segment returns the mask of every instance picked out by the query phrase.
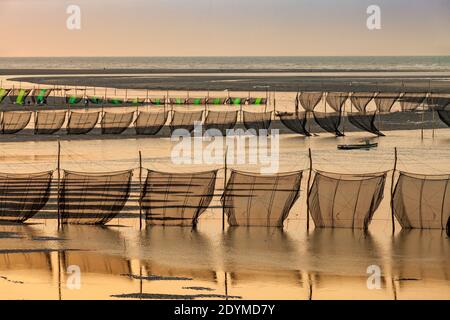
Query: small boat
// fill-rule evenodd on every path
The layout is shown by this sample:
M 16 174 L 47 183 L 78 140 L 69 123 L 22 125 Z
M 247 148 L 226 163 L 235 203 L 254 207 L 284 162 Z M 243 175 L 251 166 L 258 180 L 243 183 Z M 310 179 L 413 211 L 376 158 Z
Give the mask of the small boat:
M 376 148 L 378 145 L 378 143 L 372 143 L 368 141 L 364 142 L 366 143 L 356 144 L 347 144 L 339 145 L 336 147 L 340 150 L 350 150 L 363 149 L 367 149 Z

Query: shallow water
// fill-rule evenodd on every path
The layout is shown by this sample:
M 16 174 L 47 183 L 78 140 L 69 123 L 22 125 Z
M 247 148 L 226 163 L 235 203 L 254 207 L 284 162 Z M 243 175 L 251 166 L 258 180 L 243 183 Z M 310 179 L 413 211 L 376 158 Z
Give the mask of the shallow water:
M 104 299 L 135 298 L 302 299 L 404 299 L 423 298 L 450 299 L 450 281 L 449 240 L 443 231 L 400 231 L 399 224 L 393 237 L 389 205 L 390 179 L 386 183 L 385 197 L 366 235 L 359 231 L 343 230 L 306 230 L 305 173 L 301 195 L 285 224 L 284 230 L 260 228 L 233 228 L 221 229 L 221 210 L 209 209 L 201 216 L 197 229 L 170 227 L 155 227 L 140 230 L 136 211 L 131 200 L 123 214 L 109 223 L 109 227 L 79 226 L 68 226 L 58 231 L 54 218 L 42 215 L 30 220 L 27 225 L 0 225 L 0 299 Z M 368 136 L 363 133 L 349 133 L 348 137 L 336 139 L 325 133 L 309 139 L 290 134 L 280 136 L 279 171 L 303 170 L 308 167 L 307 149 L 312 148 L 314 169 L 346 173 L 378 172 L 393 169 L 394 147 L 398 147 L 398 170 L 430 174 L 450 173 L 450 129 L 438 129 L 433 139 L 431 130 L 426 130 L 424 139 L 420 139 L 420 131 L 392 131 L 385 137 L 378 139 L 379 148 L 368 151 L 336 151 L 336 143 L 354 143 Z M 138 152 L 142 150 L 144 167 L 164 171 L 198 170 L 222 165 L 194 165 L 181 168 L 172 163 L 170 155 L 174 143 L 165 138 L 126 138 L 111 140 L 78 140 L 61 142 L 61 168 L 79 171 L 112 171 L 139 167 Z M 0 143 L 0 172 L 33 172 L 56 169 L 56 141 L 36 141 Z M 381 288 L 372 290 L 367 288 L 367 268 L 373 264 L 381 268 Z M 70 288 L 73 278 L 67 272 L 68 266 L 79 266 L 81 273 L 81 285 L 79 289 Z M 258 165 L 229 165 L 234 169 L 257 171 Z M 221 170 L 216 188 L 219 195 L 223 182 Z M 218 194 L 211 205 L 219 202 Z M 137 169 L 133 179 L 138 180 Z

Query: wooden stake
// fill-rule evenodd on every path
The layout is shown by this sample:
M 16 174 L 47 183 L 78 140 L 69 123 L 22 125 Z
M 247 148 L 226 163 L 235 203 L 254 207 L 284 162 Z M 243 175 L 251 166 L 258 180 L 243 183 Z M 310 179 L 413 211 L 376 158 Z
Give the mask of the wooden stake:
M 226 211 L 225 204 L 225 199 L 226 201 L 225 192 L 227 184 L 227 169 L 228 171 L 227 165 L 227 161 L 228 147 L 227 147 L 225 152 L 224 163 L 224 177 L 223 192 L 224 198 L 223 196 L 222 209 L 222 229 L 224 232 L 225 228 L 225 209 Z
M 395 231 L 395 221 L 394 202 L 394 198 L 393 200 L 394 194 L 394 185 L 395 173 L 397 169 L 397 164 L 398 158 L 397 149 L 395 146 L 394 151 L 394 167 L 392 175 L 391 188 L 391 210 L 392 228 L 392 232 L 394 235 Z
M 139 182 L 140 188 L 139 207 L 139 227 L 141 231 L 142 229 L 142 198 L 143 194 L 142 181 L 142 168 L 143 170 L 142 161 L 142 154 L 140 150 L 139 153 Z
M 307 184 L 307 229 L 309 232 L 310 224 L 310 208 L 309 204 L 310 192 L 310 186 L 312 175 L 312 168 L 313 164 L 312 159 L 312 155 L 311 148 L 308 149 L 309 161 L 309 174 Z
M 58 229 L 59 229 L 61 224 L 60 209 L 60 173 L 61 153 L 61 148 L 60 141 L 58 138 L 58 144 L 57 163 L 57 211 Z

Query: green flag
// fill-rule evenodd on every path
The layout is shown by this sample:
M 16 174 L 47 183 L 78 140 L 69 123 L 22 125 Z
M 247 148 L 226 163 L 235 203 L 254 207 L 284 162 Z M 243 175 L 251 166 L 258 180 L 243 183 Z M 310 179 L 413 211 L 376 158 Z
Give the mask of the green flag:
M 239 98 L 232 98 L 232 104 L 235 105 L 239 105 L 241 104 L 241 100 L 243 99 Z
M 0 101 L 1 103 L 8 94 L 9 92 L 10 91 L 2 88 L 0 88 Z
M 27 95 L 27 91 L 23 89 L 20 89 L 18 94 L 16 98 L 16 102 L 14 103 L 19 104 L 24 104 L 25 102 L 26 97 Z
M 36 97 L 36 102 L 37 104 L 41 104 L 45 103 L 46 93 L 47 95 L 47 89 L 40 89 L 38 95 Z

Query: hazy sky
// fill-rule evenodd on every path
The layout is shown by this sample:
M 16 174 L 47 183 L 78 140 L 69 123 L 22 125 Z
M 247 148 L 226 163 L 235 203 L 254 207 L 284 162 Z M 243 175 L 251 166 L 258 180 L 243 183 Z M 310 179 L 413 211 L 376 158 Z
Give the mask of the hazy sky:
M 0 24 L 2 28 L 2 43 L 0 47 L 0 56 L 154 56 L 267 55 L 450 55 L 450 0 L 247 0 L 17 0 L 0 0 Z M 66 28 L 66 7 L 71 4 L 80 5 L 82 12 L 81 31 L 71 31 Z M 366 28 L 366 8 L 373 3 L 381 7 L 382 30 L 371 31 Z

